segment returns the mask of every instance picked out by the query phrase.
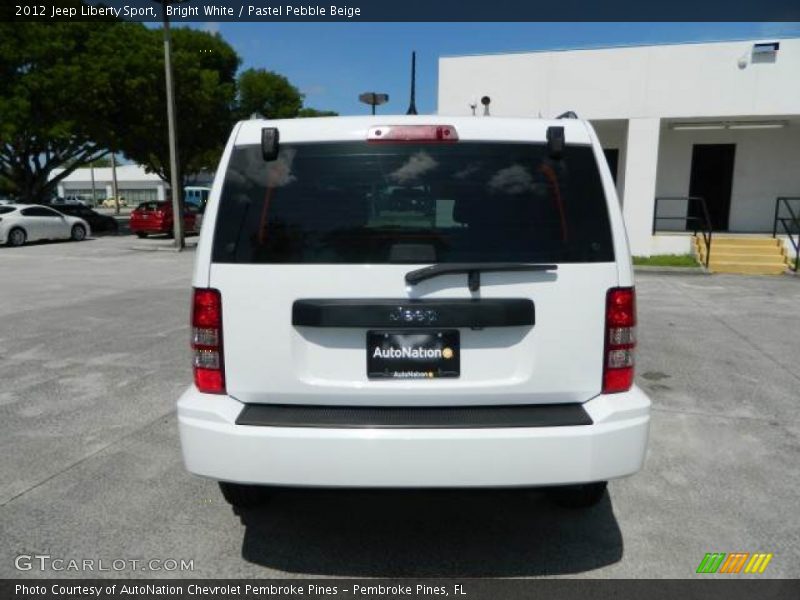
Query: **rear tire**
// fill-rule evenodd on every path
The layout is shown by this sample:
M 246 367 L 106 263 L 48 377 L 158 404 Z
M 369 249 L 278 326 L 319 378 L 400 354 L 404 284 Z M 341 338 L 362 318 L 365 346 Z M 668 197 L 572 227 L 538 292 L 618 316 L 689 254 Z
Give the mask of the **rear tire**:
M 77 224 L 72 227 L 71 232 L 71 239 L 74 241 L 82 241 L 86 239 L 86 229 L 83 225 Z
M 599 503 L 605 495 L 607 486 L 607 481 L 593 483 L 567 486 L 548 489 L 547 493 L 551 500 L 561 507 L 574 509 L 587 508 L 591 507 Z
M 141 239 L 147 238 L 148 234 L 144 232 L 136 232 L 136 236 Z
M 26 241 L 27 237 L 25 231 L 18 227 L 10 230 L 7 239 L 7 246 L 18 247 L 24 245 Z
M 236 508 L 250 508 L 259 506 L 265 503 L 269 497 L 269 488 L 255 485 L 248 485 L 225 482 L 219 482 L 220 491 L 227 502 L 232 506 Z

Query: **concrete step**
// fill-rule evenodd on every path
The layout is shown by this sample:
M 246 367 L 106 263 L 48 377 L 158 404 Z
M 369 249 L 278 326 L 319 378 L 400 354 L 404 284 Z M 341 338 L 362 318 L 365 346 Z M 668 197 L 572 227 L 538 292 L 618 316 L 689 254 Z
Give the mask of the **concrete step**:
M 725 273 L 752 274 L 780 274 L 786 271 L 787 263 L 784 248 L 780 241 L 767 236 L 749 237 L 733 237 L 717 236 L 712 241 L 711 254 L 708 267 L 712 272 Z M 706 249 L 700 238 L 695 237 L 695 252 L 701 262 L 705 262 Z
M 742 254 L 746 256 L 756 255 L 760 256 L 765 255 L 778 254 L 782 254 L 782 248 L 779 246 L 739 246 L 721 245 L 712 244 L 711 249 L 711 254 L 717 254 L 721 252 L 728 254 Z M 698 251 L 705 253 L 706 247 L 702 244 L 700 244 Z
M 709 267 L 712 272 L 719 273 L 745 274 L 756 275 L 778 275 L 783 274 L 786 270 L 786 264 L 772 266 L 753 264 L 747 264 L 722 262 Z
M 744 252 L 715 249 L 712 248 L 710 259 L 726 260 L 733 261 L 753 258 L 758 259 L 767 259 L 786 260 L 786 255 L 778 249 L 767 252 L 757 251 L 759 252 Z M 705 258 L 705 252 L 702 250 L 697 253 L 701 258 Z
M 709 264 L 724 263 L 737 263 L 745 265 L 753 265 L 786 264 L 786 261 L 781 254 L 771 254 L 767 256 L 758 256 L 754 255 L 750 256 L 733 255 L 722 253 L 717 253 L 712 250 Z
M 781 244 L 780 240 L 769 237 L 753 237 L 731 238 L 715 236 L 712 239 L 712 249 L 715 247 L 779 247 Z

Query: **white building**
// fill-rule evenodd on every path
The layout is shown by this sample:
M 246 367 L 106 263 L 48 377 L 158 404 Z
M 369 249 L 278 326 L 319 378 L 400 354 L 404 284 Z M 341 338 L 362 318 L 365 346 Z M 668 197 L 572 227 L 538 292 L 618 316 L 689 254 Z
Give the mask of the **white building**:
M 117 165 L 117 177 L 118 195 L 126 200 L 130 207 L 146 201 L 163 201 L 169 197 L 169 186 L 154 173 L 147 173 L 142 166 L 134 164 Z M 113 196 L 112 173 L 112 168 L 79 168 L 63 179 L 57 186 L 57 192 L 59 197 L 77 196 L 84 200 L 91 202 L 93 197 L 92 188 L 92 176 L 94 180 L 95 196 L 98 202 Z M 192 178 L 191 183 L 195 185 L 208 185 L 213 179 L 213 174 L 201 173 Z M 54 169 L 53 176 L 59 174 L 62 169 Z
M 656 197 L 704 196 L 715 231 L 772 234 L 777 197 L 800 197 L 800 39 L 764 40 L 448 57 L 439 60 L 438 113 L 469 116 L 477 103 L 477 115 L 482 115 L 481 97 L 489 95 L 491 116 L 555 116 L 570 110 L 592 122 L 605 149 L 615 175 L 634 255 L 689 252 L 691 237 L 665 233 L 671 230 L 685 231 L 687 223 L 662 217 L 694 215 L 688 201 L 658 201 L 657 235 L 653 235 Z M 795 211 L 800 208 L 800 198 L 794 201 Z
M 133 164 L 117 165 L 117 174 L 118 194 L 131 205 L 135 205 L 141 202 L 156 200 L 164 200 L 168 194 L 168 186 L 155 174 L 146 172 L 143 167 Z M 57 186 L 58 196 L 65 197 L 74 195 L 88 201 L 92 201 L 92 170 L 95 183 L 94 187 L 97 200 L 101 201 L 107 198 L 113 197 L 112 174 L 112 168 L 79 168 L 62 180 Z M 61 169 L 53 171 L 54 176 L 61 172 Z

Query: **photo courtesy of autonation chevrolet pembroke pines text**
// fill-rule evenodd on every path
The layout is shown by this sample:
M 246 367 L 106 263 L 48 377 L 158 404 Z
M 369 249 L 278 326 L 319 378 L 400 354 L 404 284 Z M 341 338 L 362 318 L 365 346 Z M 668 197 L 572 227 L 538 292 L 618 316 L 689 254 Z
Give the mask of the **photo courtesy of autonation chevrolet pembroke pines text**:
M 800 275 L 800 4 L 795 0 L 642 2 L 427 0 L 346 0 L 322 3 L 251 0 L 11 0 L 0 12 L 0 600 L 241 600 L 303 598 L 494 600 L 616 598 L 732 600 L 800 598 Z

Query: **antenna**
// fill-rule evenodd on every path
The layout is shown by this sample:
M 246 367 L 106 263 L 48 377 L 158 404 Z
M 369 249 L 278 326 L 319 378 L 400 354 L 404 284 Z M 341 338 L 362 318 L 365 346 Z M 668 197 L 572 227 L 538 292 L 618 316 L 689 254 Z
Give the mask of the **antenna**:
M 416 115 L 418 114 L 415 103 L 415 89 L 416 67 L 416 53 L 412 51 L 411 83 L 411 87 L 410 102 L 406 115 Z

